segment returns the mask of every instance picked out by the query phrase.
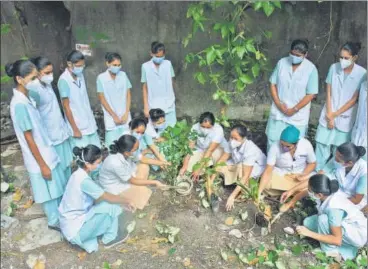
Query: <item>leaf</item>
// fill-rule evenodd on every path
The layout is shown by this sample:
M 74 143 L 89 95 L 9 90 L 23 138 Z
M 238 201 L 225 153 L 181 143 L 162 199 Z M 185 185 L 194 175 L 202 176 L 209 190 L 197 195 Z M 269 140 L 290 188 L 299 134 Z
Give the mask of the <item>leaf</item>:
M 256 52 L 256 50 L 253 44 L 253 42 L 248 42 L 245 44 L 246 50 L 247 50 L 254 53 Z
M 136 224 L 136 221 L 134 220 L 131 222 L 130 223 L 127 227 L 127 229 L 126 227 L 127 231 L 129 234 L 133 232 L 135 228 Z
M 254 10 L 256 10 L 256 11 L 260 9 L 261 7 L 262 9 L 262 2 L 260 1 L 256 1 L 258 2 L 255 2 L 253 6 Z
M 116 260 L 113 264 L 110 265 L 114 268 L 118 268 L 122 265 L 123 261 L 120 259 Z
M 271 14 L 272 14 L 275 8 L 271 1 L 266 1 L 262 3 L 262 5 L 264 12 L 268 18 Z
M 26 56 L 24 56 L 19 59 L 23 60 L 27 60 L 30 59 Z
M 202 72 L 197 72 L 196 74 L 195 72 L 195 77 L 200 84 L 204 85 L 206 82 L 206 78 L 204 73 Z
M 1 24 L 1 35 L 9 33 L 11 29 L 10 24 Z
M 202 204 L 204 208 L 209 208 L 210 206 L 207 200 L 208 199 L 203 198 L 202 200 Z
M 105 262 L 103 264 L 103 269 L 111 269 L 111 267 L 109 263 Z
M 241 46 L 237 46 L 236 49 L 237 54 L 240 59 L 242 59 L 244 55 L 245 51 L 246 53 L 246 48 Z
M 273 3 L 272 1 L 273 5 L 280 9 L 281 9 L 281 5 L 280 1 L 273 1 Z
M 168 252 L 169 255 L 173 255 L 176 251 L 176 248 L 170 248 Z
M 78 257 L 79 261 L 83 261 L 86 257 L 87 256 L 87 252 L 86 251 L 82 251 L 78 253 Z
M 256 64 L 252 66 L 252 73 L 254 77 L 254 78 L 258 77 L 260 69 L 260 67 L 258 63 L 256 63 Z
M 283 261 L 279 260 L 275 262 L 276 268 L 279 269 L 287 269 Z
M 20 187 L 19 189 L 18 187 L 13 195 L 12 199 L 15 203 L 16 202 L 20 201 L 22 197 L 22 193 Z
M 1 79 L 0 83 L 3 84 L 7 83 L 12 80 L 12 78 L 6 75 L 2 76 L 1 75 Z
M 147 213 L 145 212 L 143 212 L 139 214 L 138 217 L 140 219 L 141 219 L 147 216 Z
M 44 269 L 46 268 L 45 263 L 45 262 L 38 259 L 37 259 L 36 263 L 33 267 L 33 269 Z
M 224 40 L 228 35 L 229 33 L 229 30 L 227 26 L 225 25 L 224 24 L 221 28 L 221 35 Z
M 220 93 L 216 92 L 212 95 L 213 100 L 218 100 L 219 98 L 219 94 Z
M 173 244 L 175 241 L 175 236 L 171 234 L 168 236 L 168 238 L 169 242 Z
M 158 237 L 160 238 L 155 238 L 151 240 L 151 243 L 154 244 L 163 243 L 167 243 L 168 241 L 168 239 L 164 237 Z M 157 230 L 157 227 L 156 228 Z
M 213 28 L 215 31 L 220 30 L 222 25 L 221 23 L 216 23 Z
M 33 204 L 34 203 L 33 199 L 29 199 L 23 206 L 24 209 L 26 209 L 30 208 Z
M 210 65 L 215 61 L 216 57 L 216 53 L 213 47 L 208 51 L 207 50 L 206 56 L 207 64 Z
M 191 264 L 190 257 L 189 259 L 188 257 L 184 259 L 183 263 L 184 267 L 189 267 Z
M 252 77 L 246 74 L 245 74 L 241 76 L 240 77 L 241 82 L 243 82 L 245 84 L 249 84 L 253 83 L 253 79 L 251 78 Z
M 225 224 L 229 226 L 233 225 L 234 219 L 233 217 L 228 217 L 227 219 L 226 217 Z
M 298 256 L 302 253 L 303 249 L 303 247 L 299 245 L 294 245 L 296 246 L 293 246 L 291 250 L 294 255 Z
M 221 251 L 221 256 L 224 261 L 227 261 L 228 260 L 228 256 L 226 252 L 222 250 Z
M 268 31 L 264 31 L 263 33 L 264 35 L 267 39 L 271 39 L 272 37 L 272 32 Z

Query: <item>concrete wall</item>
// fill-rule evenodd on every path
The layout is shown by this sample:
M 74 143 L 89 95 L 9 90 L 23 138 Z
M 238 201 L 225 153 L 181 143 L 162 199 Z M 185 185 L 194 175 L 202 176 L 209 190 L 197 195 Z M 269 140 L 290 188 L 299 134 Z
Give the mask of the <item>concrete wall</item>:
M 164 42 L 167 48 L 167 58 L 172 61 L 177 77 L 177 105 L 178 115 L 198 116 L 204 110 L 218 111 L 218 104 L 211 99 L 213 87 L 200 85 L 192 78 L 197 67 L 191 66 L 185 71 L 183 58 L 189 52 L 201 50 L 215 40 L 206 34 L 198 34 L 191 44 L 184 49 L 181 42 L 190 30 L 190 24 L 186 17 L 188 2 L 74 2 L 5 2 L 1 2 L 2 23 L 6 22 L 12 24 L 12 32 L 1 37 L 1 65 L 25 55 L 32 56 L 40 54 L 47 56 L 55 63 L 55 70 L 59 69 L 63 57 L 78 43 L 90 42 L 93 35 L 99 39 L 93 51 L 93 56 L 87 59 L 86 77 L 92 105 L 98 109 L 95 81 L 98 74 L 104 71 L 104 54 L 108 51 L 117 51 L 123 56 L 123 68 L 133 83 L 132 95 L 132 110 L 142 110 L 140 75 L 141 64 L 149 59 L 150 42 L 157 40 Z M 320 93 L 313 106 L 312 121 L 316 122 L 325 94 L 323 83 L 330 65 L 337 60 L 339 46 L 346 41 L 361 41 L 363 46 L 358 63 L 367 66 L 366 42 L 367 38 L 367 2 L 331 2 L 322 3 L 313 2 L 284 2 L 282 10 L 278 10 L 268 19 L 263 13 L 246 10 L 246 17 L 242 24 L 261 41 L 273 66 L 279 58 L 288 54 L 291 41 L 298 37 L 308 38 L 310 45 L 309 57 L 318 67 L 320 78 Z M 264 111 L 271 105 L 266 74 L 236 100 L 228 112 L 230 117 L 248 120 L 263 120 Z M 263 40 L 259 30 L 267 30 L 273 33 L 272 41 Z M 330 32 L 330 25 L 332 25 L 329 42 L 322 53 Z M 103 37 L 98 33 L 102 33 L 109 38 Z M 9 84 L 6 89 L 11 88 Z

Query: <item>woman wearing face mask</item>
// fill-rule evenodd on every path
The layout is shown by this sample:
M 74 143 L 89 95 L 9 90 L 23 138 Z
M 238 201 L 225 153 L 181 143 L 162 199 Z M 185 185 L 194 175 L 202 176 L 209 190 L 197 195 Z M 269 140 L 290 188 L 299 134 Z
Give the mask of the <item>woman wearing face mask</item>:
M 69 129 L 72 135 L 72 146 L 83 147 L 92 144 L 101 147 L 100 140 L 97 131 L 97 126 L 90 104 L 84 77 L 83 72 L 85 65 L 84 55 L 80 51 L 73 50 L 67 57 L 67 67 L 60 77 L 58 83 L 58 87 L 64 111 Z
M 224 174 L 225 185 L 230 185 L 239 180 L 244 184 L 247 185 L 250 178 L 256 178 L 260 177 L 264 170 L 266 165 L 266 156 L 252 141 L 247 138 L 249 134 L 246 127 L 241 125 L 236 125 L 231 130 L 229 143 L 224 142 L 224 153 L 216 163 L 222 163 L 226 162 L 226 166 L 220 167 L 218 172 Z M 227 211 L 234 209 L 234 200 L 241 191 L 241 187 L 237 186 L 227 200 L 226 207 Z M 217 176 L 213 175 L 212 180 Z
M 154 143 L 152 137 L 146 133 L 147 123 L 146 119 L 144 118 L 134 118 L 129 124 L 130 131 L 129 131 L 124 134 L 129 134 L 138 139 L 139 145 L 138 151 L 136 153 L 139 157 L 136 161 L 140 160 L 142 157 L 148 154 L 153 154 L 153 157 L 156 157 L 159 162 L 160 160 L 160 162 L 159 166 L 163 166 L 169 165 L 164 156 L 160 153 L 158 148 L 157 147 Z
M 223 150 L 220 144 L 224 142 L 224 134 L 223 129 L 220 125 L 216 123 L 214 115 L 210 112 L 205 112 L 199 117 L 199 122 L 192 126 L 192 130 L 198 134 L 198 137 L 196 141 L 189 141 L 189 146 L 194 150 L 193 155 L 188 155 L 184 158 L 182 167 L 180 171 L 180 175 L 184 175 L 187 171 L 191 173 L 193 180 L 197 181 L 201 173 L 201 169 L 196 170 L 198 171 L 193 171 L 193 166 L 204 158 L 211 158 L 213 163 L 217 161 L 221 157 Z
M 272 144 L 267 156 L 267 166 L 261 178 L 259 189 L 259 198 L 264 189 L 270 196 L 275 196 L 280 195 L 282 191 L 287 191 L 300 183 L 300 181 L 305 180 L 306 176 L 313 172 L 316 166 L 316 157 L 311 143 L 306 138 L 300 138 L 300 132 L 296 127 L 291 125 L 284 129 L 281 134 L 279 143 Z
M 130 135 L 123 135 L 110 146 L 110 155 L 105 159 L 100 172 L 99 181 L 101 185 L 106 191 L 125 198 L 135 207 L 142 210 L 148 202 L 152 192 L 147 186 L 150 185 L 160 188 L 165 188 L 165 185 L 158 181 L 154 180 L 148 180 L 149 172 L 149 164 L 154 165 L 159 165 L 162 163 L 157 160 L 147 158 L 142 156 L 138 165 L 135 162 L 137 158 L 136 152 L 138 152 L 139 144 L 138 140 L 134 137 Z
M 306 58 L 308 51 L 308 41 L 297 39 L 292 42 L 289 56 L 281 59 L 274 70 L 270 79 L 271 87 L 272 105 L 266 129 L 266 133 L 268 140 L 268 150 L 272 144 L 279 140 L 281 132 L 288 126 L 293 125 L 298 128 L 302 137 L 306 136 L 310 113 L 311 101 L 318 92 L 318 73 L 315 65 Z
M 355 106 L 359 93 L 358 89 L 360 89 L 362 81 L 367 71 L 362 67 L 355 63 L 358 57 L 358 53 L 360 49 L 360 43 L 347 42 L 342 47 L 340 51 L 340 62 L 332 65 L 329 70 L 326 81 L 327 89 L 326 103 L 321 113 L 317 130 L 316 135 L 317 170 L 322 169 L 331 155 L 335 152 L 336 147 L 351 140 L 351 131 L 353 127 L 355 118 L 354 117 Z
M 71 164 L 73 159 L 70 141 L 66 123 L 61 113 L 57 98 L 51 84 L 53 80 L 53 67 L 50 61 L 44 57 L 38 57 L 31 60 L 37 68 L 38 72 L 38 77 L 42 85 L 37 89 L 29 91 L 30 96 L 36 101 L 38 111 L 42 119 L 49 138 L 52 142 L 55 149 L 60 159 L 60 164 L 64 172 L 66 178 L 69 179 L 71 172 Z
M 363 247 L 367 241 L 367 220 L 362 213 L 356 208 L 354 204 L 338 191 L 339 185 L 336 180 L 330 180 L 327 176 L 318 174 L 313 176 L 309 179 L 308 191 L 311 198 L 315 200 L 317 204 L 318 214 L 304 219 L 304 226 L 298 226 L 296 229 L 299 234 L 311 238 L 320 242 L 322 251 L 326 252 L 327 256 L 337 257 L 341 257 L 346 260 L 355 258 L 360 247 Z
M 152 109 L 149 111 L 150 119 L 147 125 L 147 134 L 151 136 L 154 140 L 155 143 L 159 143 L 165 140 L 160 135 L 165 131 L 167 126 L 165 118 L 165 112 L 161 109 Z
M 367 153 L 367 135 L 368 137 L 367 130 L 367 75 L 365 75 L 365 78 L 361 86 L 359 96 L 358 109 L 356 117 L 355 124 L 352 131 L 352 138 L 351 143 L 352 141 L 355 145 L 364 147 Z M 367 154 L 365 154 L 363 158 L 363 159 L 367 161 Z
M 89 253 L 93 252 L 98 250 L 98 237 L 102 236 L 102 242 L 106 248 L 110 248 L 125 241 L 129 235 L 119 217 L 122 213 L 122 209 L 120 205 L 125 205 L 129 211 L 135 209 L 125 198 L 104 191 L 89 175 L 94 171 L 98 171 L 101 165 L 102 157 L 100 149 L 94 145 L 89 145 L 84 148 L 75 147 L 72 152 L 76 157 L 79 168 L 73 173 L 69 181 L 64 195 L 59 208 L 60 216 L 60 225 L 62 233 L 69 242 L 77 245 Z
M 130 91 L 132 86 L 125 72 L 121 70 L 121 56 L 117 53 L 112 53 L 108 52 L 105 56 L 106 64 L 108 68 L 107 70 L 99 75 L 97 79 L 97 90 L 104 114 L 104 120 L 106 132 L 105 133 L 105 145 L 108 147 L 126 131 L 129 129 L 129 123 L 131 120 L 130 108 L 131 102 L 131 95 Z
M 5 68 L 7 75 L 14 78 L 15 87 L 13 90 L 13 96 L 10 105 L 10 111 L 14 129 L 22 151 L 24 163 L 30 178 L 34 201 L 41 204 L 48 220 L 48 224 L 50 228 L 58 229 L 59 223 L 59 219 L 58 206 L 68 180 L 64 173 L 58 156 L 49 137 L 44 124 L 33 99 L 29 97 L 29 91 L 37 91 L 42 86 L 38 78 L 38 74 L 36 66 L 30 61 L 26 60 L 19 60 L 12 64 L 7 64 Z
M 171 62 L 165 59 L 165 48 L 164 44 L 157 42 L 153 42 L 151 45 L 151 55 L 152 59 L 142 65 L 142 74 L 141 81 L 143 84 L 144 113 L 147 118 L 149 117 L 149 110 L 155 108 L 160 108 L 165 111 L 165 115 L 166 121 L 169 126 L 174 126 L 176 122 L 175 96 L 174 89 L 174 82 L 173 78 L 175 77 L 174 71 Z

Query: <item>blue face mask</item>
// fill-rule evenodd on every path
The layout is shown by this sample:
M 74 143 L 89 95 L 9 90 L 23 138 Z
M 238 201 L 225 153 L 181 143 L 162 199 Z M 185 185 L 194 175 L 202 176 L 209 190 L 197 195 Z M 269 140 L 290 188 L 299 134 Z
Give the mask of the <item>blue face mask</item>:
M 153 127 L 156 129 L 160 131 L 164 130 L 166 127 L 166 123 L 164 122 L 160 124 L 157 124 Z
M 159 65 L 160 64 L 165 60 L 165 56 L 159 57 L 153 56 L 152 60 L 153 60 L 154 63 Z
M 345 166 L 344 165 L 340 163 L 335 160 L 334 161 L 334 167 L 337 169 L 345 168 Z
M 97 180 L 99 175 L 100 169 L 102 165 L 102 163 L 100 163 L 94 170 L 90 171 L 90 175 L 93 180 Z
M 291 58 L 293 64 L 300 64 L 304 59 L 304 57 L 292 55 L 293 54 L 289 54 L 289 55 Z
M 83 72 L 84 68 L 84 66 L 78 67 L 74 66 L 72 70 L 72 71 L 76 76 L 80 76 Z
M 132 135 L 138 140 L 140 140 L 141 139 L 143 135 L 139 133 L 133 132 Z
M 110 66 L 108 69 L 111 73 L 116 74 L 120 71 L 121 67 L 122 66 Z

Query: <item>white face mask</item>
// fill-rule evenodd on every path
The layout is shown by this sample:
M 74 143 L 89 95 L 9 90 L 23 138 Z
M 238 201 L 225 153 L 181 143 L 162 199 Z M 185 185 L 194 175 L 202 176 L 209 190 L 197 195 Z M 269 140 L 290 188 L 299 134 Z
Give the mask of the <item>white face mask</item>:
M 230 145 L 232 149 L 234 149 L 240 147 L 242 144 L 243 143 L 234 139 L 231 139 L 230 141 Z
M 210 133 L 211 129 L 206 128 L 202 127 L 200 127 L 200 130 L 202 134 L 207 135 Z
M 340 62 L 342 69 L 346 69 L 348 67 L 352 64 L 352 60 L 350 58 L 349 60 L 345 59 L 340 59 Z
M 46 84 L 50 85 L 52 82 L 54 78 L 53 79 L 53 74 L 51 73 L 52 74 L 45 75 L 41 77 L 41 81 L 45 83 Z
M 315 201 L 319 201 L 321 199 L 319 198 L 315 195 L 315 193 L 308 191 L 308 194 L 311 199 Z
M 32 81 L 28 82 L 25 86 L 25 87 L 27 90 L 32 91 L 32 90 L 34 91 L 38 89 L 40 86 L 41 88 L 41 85 L 39 79 L 35 78 L 37 79 L 35 79 Z

